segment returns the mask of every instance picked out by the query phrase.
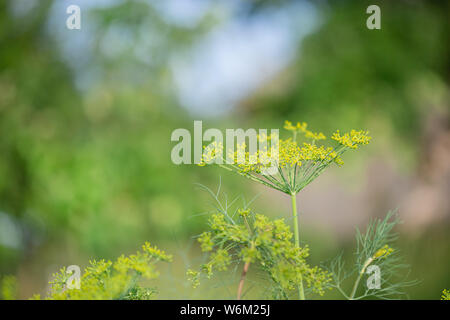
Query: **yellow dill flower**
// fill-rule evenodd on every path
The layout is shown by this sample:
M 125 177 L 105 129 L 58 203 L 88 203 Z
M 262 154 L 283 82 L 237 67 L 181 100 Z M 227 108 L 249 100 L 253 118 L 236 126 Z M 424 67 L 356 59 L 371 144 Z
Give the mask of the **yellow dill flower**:
M 145 242 L 143 246 L 142 245 L 142 250 L 146 253 L 155 258 L 162 261 L 171 262 L 172 260 L 172 255 L 167 254 L 163 251 L 157 248 L 155 245 L 153 248 L 149 242 Z
M 339 130 L 338 130 L 332 135 L 331 139 L 332 139 L 345 146 L 353 149 L 357 149 L 359 145 L 365 145 L 369 143 L 371 139 L 369 135 L 368 131 L 359 130 L 361 131 L 352 130 L 348 133 L 341 135 Z
M 286 120 L 284 125 L 284 129 L 294 132 L 303 132 L 303 133 L 307 131 L 307 126 L 309 125 L 305 122 L 297 122 L 295 126 L 290 121 Z
M 201 249 L 205 252 L 213 250 L 212 249 L 214 244 L 211 238 L 211 233 L 209 232 L 203 232 L 198 239 L 198 241 L 201 245 Z
M 289 131 L 292 131 L 294 134 L 298 132 L 300 133 L 304 133 L 305 137 L 309 139 L 316 140 L 325 140 L 326 138 L 324 134 L 320 132 L 316 133 L 307 129 L 308 125 L 306 122 L 299 122 L 294 126 L 291 121 L 286 120 L 283 128 Z
M 385 245 L 380 249 L 373 255 L 373 259 L 381 258 L 385 258 L 391 254 L 391 253 L 395 250 L 387 245 Z
M 285 120 L 284 129 L 291 131 L 295 131 L 296 129 L 296 127 L 291 124 L 293 123 L 287 120 Z
M 199 164 L 200 166 L 204 166 L 205 164 L 209 164 L 217 160 L 223 160 L 223 144 L 216 141 L 215 141 L 208 145 L 209 146 L 204 146 L 203 149 L 202 158 L 200 163 Z
M 186 274 L 188 278 L 188 282 L 189 280 L 192 284 L 192 287 L 195 288 L 199 286 L 200 285 L 200 281 L 199 279 L 200 273 L 197 271 L 190 269 L 188 269 L 186 273 Z
M 225 231 L 226 221 L 225 223 L 225 218 L 223 215 L 217 214 L 213 214 L 209 220 L 210 225 L 213 230 L 221 231 Z
M 241 250 L 240 254 L 244 262 L 252 263 L 256 260 L 261 258 L 261 253 L 254 247 L 246 247 Z
M 227 250 L 223 249 L 218 249 L 217 251 L 212 254 L 211 255 L 211 261 L 213 266 L 217 268 L 217 270 L 222 271 L 226 271 L 228 267 L 231 263 L 231 258 Z
M 444 289 L 442 293 L 441 300 L 450 300 L 450 290 Z
M 305 137 L 314 140 L 325 140 L 326 138 L 326 136 L 321 132 L 317 133 L 307 130 L 305 132 Z
M 202 158 L 199 163 L 197 165 L 201 167 L 205 166 L 206 164 L 203 160 Z
M 202 270 L 205 274 L 206 272 L 207 278 L 211 278 L 211 277 L 213 274 L 213 264 L 211 261 L 206 264 L 203 264 L 201 267 Z
M 307 126 L 309 125 L 305 122 L 297 122 L 296 126 L 296 130 L 300 132 L 306 132 L 307 130 Z
M 279 148 L 279 167 L 284 168 L 288 166 L 292 167 L 297 164 L 297 165 L 301 165 L 302 156 L 301 151 L 296 142 L 295 142 L 290 138 L 286 140 L 280 139 Z
M 278 139 L 278 133 L 270 132 L 272 133 L 268 136 L 266 133 L 262 132 L 257 134 L 257 140 L 260 142 L 270 141 L 274 139 L 276 136 Z
M 238 209 L 238 211 L 239 215 L 243 217 L 247 217 L 250 213 L 250 210 L 248 209 Z
M 359 130 L 353 130 L 342 135 L 338 129 L 331 138 L 339 143 L 335 147 L 316 144 L 327 139 L 321 131 L 317 133 L 307 129 L 307 122 L 297 122 L 295 126 L 291 121 L 286 120 L 284 124 L 285 129 L 292 132 L 293 137 L 285 139 L 275 139 L 272 133 L 269 138 L 265 132 L 257 136 L 259 143 L 273 140 L 269 149 L 266 145 L 256 151 L 250 151 L 245 143 L 238 144 L 235 150 L 228 150 L 226 163 L 215 160 L 223 160 L 223 145 L 218 143 L 213 143 L 204 148 L 204 152 L 200 166 L 214 162 L 227 170 L 235 172 L 257 182 L 290 195 L 297 193 L 309 184 L 316 178 L 329 166 L 333 163 L 340 165 L 344 164 L 341 156 L 346 150 L 357 149 L 361 145 L 368 144 L 371 139 L 367 131 Z M 304 133 L 304 138 L 312 142 L 298 142 L 297 133 Z

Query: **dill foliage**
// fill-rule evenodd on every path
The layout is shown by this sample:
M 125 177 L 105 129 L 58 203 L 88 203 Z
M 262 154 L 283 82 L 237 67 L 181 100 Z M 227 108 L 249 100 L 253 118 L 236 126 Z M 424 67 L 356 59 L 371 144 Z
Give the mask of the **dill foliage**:
M 333 276 L 332 286 L 334 287 L 347 299 L 354 300 L 372 297 L 383 299 L 387 299 L 398 298 L 405 295 L 403 288 L 415 285 L 418 281 L 407 281 L 408 272 L 409 266 L 403 263 L 399 251 L 391 247 L 392 243 L 397 239 L 397 235 L 393 230 L 395 226 L 401 222 L 396 211 L 390 211 L 383 220 L 379 219 L 371 220 L 368 224 L 365 233 L 361 233 L 357 228 L 356 237 L 355 262 L 350 270 L 346 270 L 342 255 L 338 256 L 330 262 L 327 269 Z M 372 288 L 361 283 L 362 279 L 370 276 L 367 272 L 370 266 L 377 266 L 380 271 L 380 277 L 379 288 Z M 354 282 L 350 294 L 346 293 L 345 286 L 353 279 Z
M 213 195 L 218 203 L 217 210 L 209 217 L 209 224 L 210 230 L 203 232 L 197 239 L 201 246 L 202 251 L 208 255 L 207 261 L 197 270 L 188 269 L 187 275 L 193 286 L 197 288 L 202 277 L 211 278 L 215 272 L 226 271 L 230 266 L 244 263 L 244 269 L 248 270 L 249 266 L 254 269 L 258 269 L 270 283 L 272 299 L 288 299 L 301 281 L 305 282 L 307 287 L 316 293 L 323 295 L 325 289 L 330 288 L 331 275 L 326 271 L 318 267 L 312 267 L 306 262 L 310 252 L 308 247 L 298 247 L 293 241 L 293 235 L 288 225 L 281 219 L 273 220 L 264 215 L 256 213 L 246 206 L 232 210 L 227 204 L 223 204 L 218 201 L 217 195 Z

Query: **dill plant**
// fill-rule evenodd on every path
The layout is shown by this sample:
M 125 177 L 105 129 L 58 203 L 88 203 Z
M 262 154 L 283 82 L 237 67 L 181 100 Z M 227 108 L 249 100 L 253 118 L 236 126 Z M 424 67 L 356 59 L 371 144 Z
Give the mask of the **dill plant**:
M 382 219 L 375 219 L 370 221 L 364 234 L 357 229 L 356 236 L 356 249 L 354 253 L 355 259 L 354 265 L 350 270 L 346 270 L 342 255 L 338 256 L 330 262 L 327 269 L 332 275 L 332 280 L 331 285 L 339 291 L 346 299 L 353 300 L 359 300 L 365 298 L 374 297 L 382 299 L 388 299 L 400 296 L 405 294 L 403 288 L 417 284 L 418 282 L 414 280 L 410 281 L 406 280 L 408 273 L 408 265 L 404 264 L 398 250 L 391 247 L 393 242 L 397 239 L 397 235 L 393 230 L 395 226 L 401 222 L 396 211 L 391 211 Z M 375 265 L 380 269 L 380 288 L 371 288 L 367 286 L 362 291 L 361 281 L 367 273 L 369 267 Z M 348 282 L 353 283 L 350 290 L 347 293 L 344 287 Z
M 323 269 L 316 266 L 311 266 L 306 262 L 310 252 L 308 247 L 299 247 L 292 241 L 293 235 L 288 225 L 281 219 L 273 220 L 264 215 L 253 212 L 248 206 L 238 207 L 233 205 L 234 201 L 230 204 L 220 202 L 219 197 L 220 186 L 216 194 L 207 188 L 201 186 L 211 193 L 216 201 L 216 209 L 209 218 L 210 231 L 203 232 L 197 239 L 201 246 L 202 251 L 208 254 L 207 262 L 201 265 L 199 270 L 188 269 L 187 275 L 194 288 L 200 284 L 200 280 L 205 277 L 210 279 L 216 271 L 227 271 L 233 264 L 237 265 L 242 261 L 244 265 L 237 291 L 237 300 L 242 297 L 245 278 L 251 265 L 261 271 L 264 278 L 270 282 L 270 295 L 276 299 L 288 299 L 301 282 L 306 282 L 307 289 L 322 296 L 326 289 L 330 288 L 331 274 Z
M 70 288 L 69 284 L 71 275 L 67 272 L 66 268 L 62 268 L 59 273 L 53 274 L 53 280 L 49 282 L 50 286 L 50 291 L 46 299 L 53 300 L 147 300 L 154 297 L 157 291 L 153 288 L 147 288 L 140 285 L 141 280 L 146 279 L 154 279 L 158 277 L 159 273 L 154 265 L 159 262 L 172 262 L 172 256 L 146 242 L 142 247 L 142 250 L 134 254 L 128 256 L 122 255 L 115 261 L 105 260 L 103 259 L 90 261 L 80 280 L 80 289 Z M 31 299 L 41 299 L 40 295 L 35 295 Z
M 245 142 L 237 145 L 237 150 L 228 150 L 228 155 L 225 160 L 223 147 L 221 143 L 214 142 L 204 148 L 200 166 L 215 164 L 225 169 L 236 173 L 249 179 L 286 194 L 290 196 L 291 200 L 292 215 L 294 222 L 294 243 L 296 247 L 300 247 L 300 240 L 297 201 L 297 194 L 318 177 L 327 168 L 334 163 L 340 166 L 344 163 L 341 157 L 346 151 L 359 149 L 360 145 L 367 145 L 371 139 L 367 130 L 353 130 L 343 134 L 338 130 L 332 134 L 331 138 L 333 145 L 325 146 L 326 137 L 323 133 L 310 131 L 306 122 L 300 122 L 294 125 L 289 121 L 285 121 L 284 128 L 291 133 L 291 137 L 278 140 L 277 136 L 258 136 L 258 141 L 265 146 L 254 152 L 250 152 Z M 305 300 L 302 274 L 298 283 L 298 295 L 300 299 Z M 267 141 L 273 141 L 271 148 L 267 148 Z M 226 161 L 230 158 L 234 161 Z

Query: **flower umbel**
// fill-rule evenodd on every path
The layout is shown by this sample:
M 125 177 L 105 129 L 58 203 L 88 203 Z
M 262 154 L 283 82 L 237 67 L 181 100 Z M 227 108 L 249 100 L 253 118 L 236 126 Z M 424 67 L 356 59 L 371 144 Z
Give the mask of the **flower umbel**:
M 326 142 L 326 136 L 321 132 L 310 131 L 306 122 L 299 122 L 294 126 L 290 121 L 286 121 L 284 128 L 293 134 L 287 139 L 276 139 L 272 136 L 261 135 L 257 136 L 259 144 L 265 146 L 256 151 L 251 152 L 245 143 L 238 144 L 236 150 L 227 150 L 227 160 L 224 156 L 223 144 L 214 142 L 204 148 L 201 166 L 208 164 L 216 164 L 226 169 L 237 173 L 250 179 L 287 194 L 296 194 L 318 177 L 331 164 L 343 165 L 341 155 L 346 151 L 352 149 L 358 149 L 360 145 L 367 145 L 371 139 L 368 132 L 363 130 L 355 130 L 342 134 L 337 130 L 330 139 L 335 142 L 335 146 L 318 145 L 318 142 Z M 268 141 L 272 142 L 270 148 L 266 147 Z M 303 142 L 298 141 L 301 134 L 303 138 Z

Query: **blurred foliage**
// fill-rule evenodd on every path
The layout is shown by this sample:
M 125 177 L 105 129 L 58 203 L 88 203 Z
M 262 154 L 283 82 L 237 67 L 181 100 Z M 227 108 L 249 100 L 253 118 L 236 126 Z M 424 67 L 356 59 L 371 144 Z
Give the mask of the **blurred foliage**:
M 448 40 L 450 4 L 437 1 L 378 1 L 381 11 L 381 30 L 369 30 L 366 26 L 366 8 L 373 2 L 367 1 L 350 1 L 322 1 L 319 5 L 322 21 L 317 31 L 307 37 L 300 45 L 296 61 L 252 98 L 244 103 L 252 112 L 264 118 L 272 118 L 275 114 L 280 120 L 287 119 L 307 120 L 316 126 L 334 128 L 338 124 L 347 130 L 352 127 L 366 127 L 372 130 L 385 127 L 401 137 L 401 141 L 413 147 L 421 133 L 423 123 L 422 118 L 434 110 L 444 108 L 448 94 L 450 44 Z
M 446 289 L 444 289 L 442 293 L 441 300 L 450 300 L 450 291 Z
M 11 275 L 6 275 L 1 279 L 0 284 L 1 293 L 0 295 L 1 299 L 6 300 L 12 300 L 17 299 L 18 295 L 18 292 L 17 281 L 15 277 Z
M 101 67 L 106 78 L 82 94 L 74 84 L 75 74 L 61 57 L 58 43 L 46 32 L 46 23 L 49 18 L 51 1 L 40 4 L 21 19 L 12 16 L 8 2 L 1 2 L 2 48 L 9 48 L 0 52 L 0 88 L 1 92 L 0 111 L 0 149 L 3 155 L 0 160 L 0 210 L 15 218 L 26 229 L 22 232 L 24 251 L 28 250 L 43 237 L 48 241 L 72 237 L 81 242 L 82 249 L 98 254 L 115 253 L 114 245 L 127 246 L 151 234 L 155 237 L 171 237 L 172 233 L 189 232 L 189 227 L 181 228 L 188 214 L 195 212 L 195 201 L 185 189 L 191 189 L 189 168 L 184 167 L 176 168 L 170 164 L 170 132 L 181 123 L 180 116 L 184 113 L 173 105 L 173 95 L 166 93 L 167 82 L 161 81 L 167 76 L 132 59 L 124 61 L 124 57 L 109 58 L 97 51 L 86 68 Z M 132 30 L 143 27 L 151 13 L 151 6 L 141 3 L 129 2 L 103 10 L 90 12 L 104 31 L 120 22 Z M 162 22 L 151 19 L 157 31 L 163 28 L 168 32 L 171 46 L 159 48 L 161 59 L 155 62 L 162 69 L 167 68 L 166 50 L 176 50 L 184 45 L 177 40 L 201 35 L 199 30 L 173 30 Z M 129 77 L 120 73 L 132 68 L 149 75 L 144 83 L 129 82 Z M 103 32 L 95 33 L 97 43 L 102 41 Z M 137 37 L 130 45 L 130 50 L 141 40 Z M 186 180 L 186 184 L 174 183 Z

